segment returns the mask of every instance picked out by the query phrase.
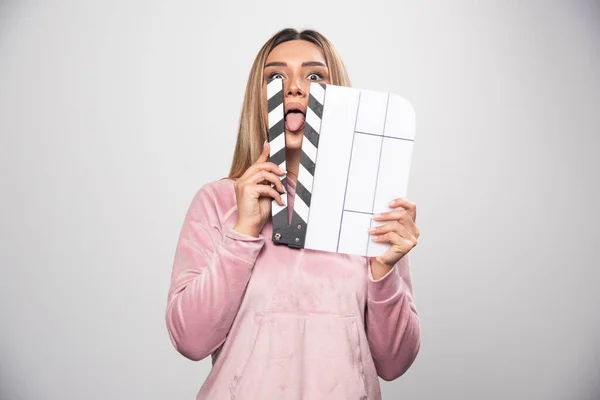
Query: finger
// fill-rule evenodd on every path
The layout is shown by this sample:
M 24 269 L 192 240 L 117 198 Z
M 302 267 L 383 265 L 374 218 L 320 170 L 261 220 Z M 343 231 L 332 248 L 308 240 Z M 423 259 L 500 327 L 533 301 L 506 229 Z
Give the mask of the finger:
M 280 206 L 285 206 L 285 203 L 283 198 L 280 193 L 279 193 L 270 186 L 268 185 L 257 185 L 256 191 L 262 196 L 274 198 Z
M 388 243 L 392 244 L 392 241 L 394 242 L 393 244 L 399 244 L 403 242 L 401 241 L 406 240 L 406 239 L 394 232 L 389 232 L 384 234 L 372 237 L 372 240 L 379 243 Z
M 249 167 L 240 179 L 244 182 L 250 182 L 253 184 L 257 183 L 254 178 L 256 174 L 262 171 L 272 172 L 272 173 L 280 175 L 284 175 L 287 173 L 284 171 L 275 164 L 271 162 L 264 162 L 262 163 L 256 163 Z M 282 187 L 284 187 L 281 184 L 279 190 L 281 191 Z M 281 181 L 282 177 L 278 177 L 278 180 Z
M 401 207 L 406 210 L 409 215 L 411 216 L 414 221 L 416 221 L 416 204 L 404 197 L 400 197 L 391 201 L 388 205 L 390 208 L 394 208 Z
M 393 233 L 399 236 L 408 240 L 416 240 L 419 236 L 418 229 L 414 225 L 410 227 L 401 224 L 400 221 L 394 221 L 380 226 L 374 227 L 368 229 L 370 235 L 374 237 L 380 236 L 384 236 L 389 233 Z
M 280 178 L 274 174 L 266 170 L 261 170 L 256 173 L 249 178 L 251 183 L 256 184 L 271 183 L 276 186 L 280 193 L 286 193 Z
M 401 209 L 397 211 L 399 215 L 398 218 L 394 221 L 396 221 L 400 224 L 405 227 L 412 232 L 418 231 L 417 227 L 415 222 L 405 209 Z
M 385 234 L 379 236 L 375 236 L 371 239 L 375 242 L 382 243 L 388 243 L 399 247 L 403 249 L 407 249 L 408 250 L 416 246 L 417 243 L 417 239 L 413 237 L 404 237 L 395 232 L 389 232 Z
M 260 156 L 257 161 L 258 162 L 265 162 L 268 160 L 270 149 L 270 143 L 266 140 L 263 144 L 263 150 Z
M 377 214 L 372 217 L 374 221 L 389 221 L 398 220 L 413 219 L 408 213 L 408 211 L 402 208 L 394 210 Z
M 415 223 L 405 210 L 401 210 L 401 217 L 396 220 L 393 220 L 393 222 L 389 222 L 392 224 L 397 223 L 399 227 L 398 229 L 393 229 L 396 231 L 405 231 L 409 232 L 411 236 L 419 237 L 419 231 Z
M 279 175 L 285 175 L 286 171 L 282 169 L 276 164 L 272 162 L 263 162 L 261 163 L 256 163 L 254 166 L 256 170 L 267 170 Z
M 371 227 L 367 229 L 370 234 L 372 235 L 376 235 L 376 236 L 385 234 L 389 232 L 396 231 L 404 230 L 407 229 L 407 228 L 400 224 L 400 222 L 396 220 L 396 221 L 386 223 L 382 225 Z

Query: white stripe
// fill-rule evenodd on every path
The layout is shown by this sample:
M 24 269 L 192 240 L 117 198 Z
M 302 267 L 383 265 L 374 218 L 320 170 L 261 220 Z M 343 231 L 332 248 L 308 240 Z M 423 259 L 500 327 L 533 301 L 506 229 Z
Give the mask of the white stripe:
M 324 103 L 325 91 L 318 83 L 313 83 L 311 84 L 310 93 L 314 98 L 322 104 Z
M 298 180 L 311 194 L 312 192 L 313 180 L 313 176 L 306 170 L 304 166 L 300 163 L 299 165 Z
M 281 120 L 284 119 L 284 107 L 283 103 L 279 105 L 279 106 L 269 113 L 268 117 L 269 125 L 269 129 L 271 128 L 277 123 Z
M 285 133 L 282 133 L 272 141 L 270 143 L 270 156 L 274 156 L 277 152 L 284 148 L 285 148 Z
M 280 79 L 274 79 L 274 80 L 270 82 L 267 86 L 267 99 L 269 99 L 279 92 L 283 90 L 282 80 Z
M 299 195 L 295 194 L 294 207 L 294 211 L 302 218 L 305 223 L 307 223 L 308 219 L 309 208 L 308 207 L 304 202 Z
M 310 159 L 312 161 L 316 163 L 317 149 L 309 140 L 304 140 L 304 138 L 303 137 L 302 145 L 302 149 Z
M 280 206 L 273 198 L 272 203 L 272 216 L 275 216 L 284 210 L 287 206 L 288 205 Z M 283 200 L 283 197 L 282 198 Z M 284 200 L 285 202 L 285 199 Z
M 318 134 L 320 131 L 321 119 L 308 107 L 307 109 L 306 118 L 306 123 L 308 123 Z

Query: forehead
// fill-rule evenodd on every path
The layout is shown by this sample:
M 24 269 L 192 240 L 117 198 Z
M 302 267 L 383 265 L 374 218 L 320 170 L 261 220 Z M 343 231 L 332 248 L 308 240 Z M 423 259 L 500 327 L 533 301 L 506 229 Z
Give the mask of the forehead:
M 266 61 L 267 63 L 275 61 L 300 64 L 306 61 L 320 61 L 324 63 L 326 61 L 323 53 L 319 47 L 312 43 L 304 40 L 294 40 L 292 41 L 284 42 L 275 47 L 268 56 Z

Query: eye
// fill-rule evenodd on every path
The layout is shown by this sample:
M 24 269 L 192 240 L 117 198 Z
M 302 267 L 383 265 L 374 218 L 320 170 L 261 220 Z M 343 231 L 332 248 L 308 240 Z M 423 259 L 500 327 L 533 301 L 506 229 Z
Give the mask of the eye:
M 316 81 L 317 80 L 323 79 L 323 75 L 315 72 L 316 73 L 310 73 L 307 78 L 310 80 Z
M 280 73 L 271 73 L 268 77 L 268 79 L 284 79 L 283 75 Z

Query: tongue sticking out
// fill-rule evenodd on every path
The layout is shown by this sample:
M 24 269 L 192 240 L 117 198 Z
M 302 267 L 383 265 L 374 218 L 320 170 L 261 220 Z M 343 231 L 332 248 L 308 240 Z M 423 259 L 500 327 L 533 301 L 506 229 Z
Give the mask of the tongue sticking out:
M 286 122 L 285 123 L 286 129 L 292 132 L 296 132 L 303 128 L 305 120 L 304 114 L 300 113 L 289 113 L 286 118 Z

